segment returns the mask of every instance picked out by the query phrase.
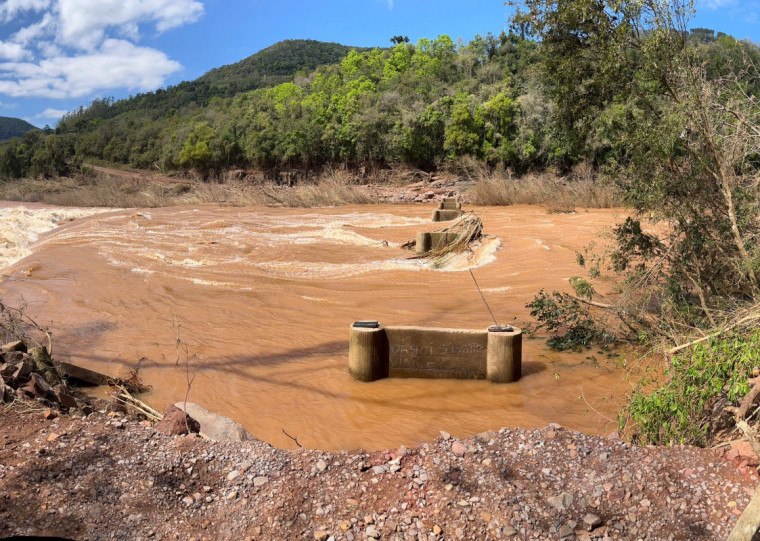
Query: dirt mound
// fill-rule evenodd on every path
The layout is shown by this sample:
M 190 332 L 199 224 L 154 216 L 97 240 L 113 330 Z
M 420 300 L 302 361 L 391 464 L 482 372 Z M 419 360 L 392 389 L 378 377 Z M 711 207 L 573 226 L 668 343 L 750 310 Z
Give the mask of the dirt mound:
M 114 413 L 95 413 L 83 419 L 66 415 L 47 420 L 39 413 L 0 408 L 0 537 L 16 535 L 55 535 L 78 539 L 294 539 L 341 540 L 388 539 L 725 539 L 735 519 L 750 499 L 756 479 L 740 458 L 729 459 L 718 451 L 689 448 L 637 448 L 617 439 L 588 436 L 554 426 L 541 430 L 499 430 L 459 441 L 448 436 L 408 449 L 373 452 L 282 451 L 259 441 L 214 443 L 195 435 L 168 437 L 156 431 L 149 423 Z

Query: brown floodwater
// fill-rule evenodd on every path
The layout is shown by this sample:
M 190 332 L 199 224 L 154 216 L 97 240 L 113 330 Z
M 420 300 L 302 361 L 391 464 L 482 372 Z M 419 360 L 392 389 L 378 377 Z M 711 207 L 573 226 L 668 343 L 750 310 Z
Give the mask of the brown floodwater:
M 349 324 L 358 319 L 374 319 L 386 324 L 483 329 L 492 322 L 467 270 L 471 266 L 499 322 L 522 325 L 530 320 L 525 304 L 541 289 L 568 289 L 568 278 L 579 273 L 575 254 L 617 220 L 616 210 L 593 210 L 570 214 L 548 214 L 544 208 L 522 206 L 474 209 L 483 219 L 485 232 L 491 236 L 471 256 L 460 256 L 437 267 L 408 259 L 411 253 L 399 247 L 419 231 L 437 228 L 429 221 L 432 205 L 383 206 L 312 209 L 232 208 L 209 206 L 102 212 L 67 222 L 86 213 L 66 215 L 61 226 L 31 239 L 22 258 L 2 271 L 0 295 L 11 304 L 26 301 L 29 313 L 53 330 L 55 356 L 95 370 L 122 377 L 141 359 L 139 374 L 153 389 L 142 398 L 158 409 L 185 398 L 188 364 L 203 363 L 189 391 L 189 400 L 240 422 L 257 437 L 281 447 L 293 447 L 284 429 L 306 447 L 325 449 L 397 447 L 435 438 L 442 429 L 460 437 L 506 426 L 541 427 L 553 422 L 585 432 L 608 432 L 625 386 L 625 372 L 616 360 L 594 350 L 582 354 L 552 353 L 541 339 L 524 341 L 523 378 L 515 384 L 499 385 L 483 381 L 388 379 L 372 383 L 356 383 L 347 372 Z M 175 318 L 184 347 L 177 364 Z M 44 207 L 30 207 L 27 213 L 44 212 Z

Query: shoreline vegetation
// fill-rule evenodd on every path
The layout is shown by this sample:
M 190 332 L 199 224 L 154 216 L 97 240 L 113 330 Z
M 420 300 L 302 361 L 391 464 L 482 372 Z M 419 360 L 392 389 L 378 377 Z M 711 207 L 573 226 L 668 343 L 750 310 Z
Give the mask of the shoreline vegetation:
M 128 208 L 204 204 L 219 204 L 233 206 L 314 207 L 386 203 L 406 203 L 415 201 L 409 194 L 433 191 L 455 195 L 472 204 L 482 206 L 535 205 L 546 207 L 549 212 L 572 212 L 577 209 L 621 207 L 622 201 L 618 189 L 611 183 L 601 181 L 597 172 L 586 163 L 576 165 L 565 174 L 554 172 L 516 174 L 511 170 L 503 168 L 490 168 L 486 163 L 471 159 L 462 159 L 438 171 L 426 171 L 407 166 L 361 169 L 328 167 L 318 172 L 293 170 L 285 172 L 270 172 L 234 169 L 221 173 L 213 180 L 204 180 L 196 174 L 156 175 L 152 172 L 99 166 L 84 165 L 67 176 L 27 178 L 0 181 L 0 200 L 41 203 L 62 206 Z

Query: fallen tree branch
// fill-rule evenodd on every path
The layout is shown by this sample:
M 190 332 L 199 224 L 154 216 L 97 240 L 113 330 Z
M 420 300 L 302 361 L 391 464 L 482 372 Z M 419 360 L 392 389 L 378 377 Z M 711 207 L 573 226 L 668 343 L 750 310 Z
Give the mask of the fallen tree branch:
M 151 420 L 156 421 L 162 420 L 163 416 L 160 412 L 156 411 L 147 404 L 134 397 L 124 385 L 116 385 L 117 393 L 113 395 L 116 400 L 140 412 Z
M 748 411 L 751 409 L 755 401 L 760 394 L 760 377 L 756 377 L 748 380 L 751 388 L 747 395 L 742 399 L 739 407 L 727 407 L 726 410 L 733 413 L 738 421 L 743 421 L 747 416 Z
M 693 346 L 722 334 L 725 330 L 725 329 L 706 336 L 667 350 L 667 355 L 673 355 L 678 352 L 691 346 Z
M 298 442 L 297 438 L 290 435 L 283 429 L 282 430 L 283 434 L 295 442 L 295 443 L 299 448 L 303 448 L 303 446 Z
M 754 311 L 749 315 L 736 320 L 730 324 L 706 336 L 667 350 L 667 354 L 672 355 L 682 350 L 715 337 L 723 333 L 734 329 L 746 323 L 752 322 L 760 319 L 760 313 Z M 757 304 L 752 308 L 757 311 Z

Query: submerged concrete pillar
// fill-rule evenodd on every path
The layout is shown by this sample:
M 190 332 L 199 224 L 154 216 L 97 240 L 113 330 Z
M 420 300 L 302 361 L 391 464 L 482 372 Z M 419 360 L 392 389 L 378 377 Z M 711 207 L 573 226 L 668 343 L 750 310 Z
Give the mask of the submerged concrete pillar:
M 389 373 L 389 361 L 387 341 L 387 337 L 384 329 L 378 325 L 377 328 L 358 326 L 356 322 L 350 327 L 349 350 L 349 371 L 354 379 L 365 382 L 375 381 L 387 377 Z
M 416 238 L 416 244 L 415 251 L 419 254 L 423 254 L 431 251 L 432 247 L 432 237 L 430 233 L 422 232 L 418 232 Z
M 454 220 L 460 217 L 464 213 L 460 210 L 445 210 L 437 209 L 433 211 L 432 221 L 434 222 L 449 221 Z
M 488 328 L 487 365 L 487 380 L 496 383 L 510 383 L 519 380 L 521 376 L 522 334 L 521 330 L 513 327 L 499 327 L 493 326 Z
M 461 203 L 456 200 L 450 200 L 444 199 L 439 203 L 438 210 L 461 210 Z

